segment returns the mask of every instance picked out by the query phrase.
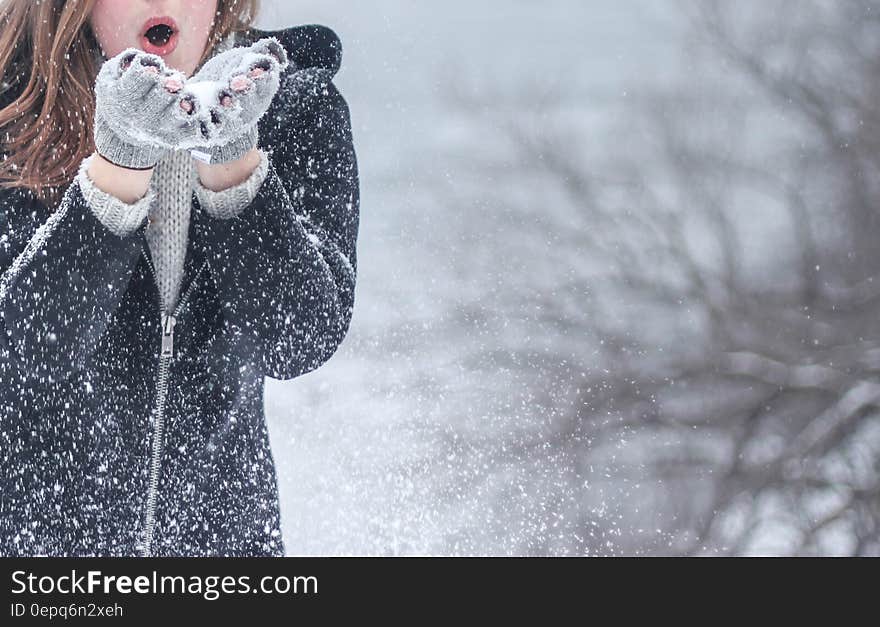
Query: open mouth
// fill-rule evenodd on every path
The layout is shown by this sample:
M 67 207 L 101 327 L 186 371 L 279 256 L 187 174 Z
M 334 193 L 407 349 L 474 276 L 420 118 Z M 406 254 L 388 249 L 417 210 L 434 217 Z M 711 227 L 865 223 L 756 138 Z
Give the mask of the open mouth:
M 144 25 L 141 31 L 141 39 L 142 47 L 146 52 L 163 56 L 171 53 L 176 47 L 178 39 L 178 28 L 174 19 L 167 16 L 150 18 Z

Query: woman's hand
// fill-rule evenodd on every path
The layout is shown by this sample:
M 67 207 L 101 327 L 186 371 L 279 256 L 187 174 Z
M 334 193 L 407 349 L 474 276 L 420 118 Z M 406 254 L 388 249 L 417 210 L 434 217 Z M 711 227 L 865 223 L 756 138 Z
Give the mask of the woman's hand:
M 212 164 L 221 164 L 239 160 L 257 145 L 257 123 L 268 109 L 279 87 L 281 74 L 288 66 L 287 53 L 276 38 L 264 38 L 247 47 L 234 48 L 209 59 L 198 73 L 189 79 L 181 92 L 186 101 L 194 103 L 193 115 L 198 132 L 180 141 L 180 147 L 194 149 L 205 155 L 203 160 Z
M 96 106 L 94 136 L 97 153 L 114 165 L 136 169 L 149 169 L 184 137 L 193 134 L 198 127 L 194 120 L 193 96 L 183 93 L 186 78 L 181 72 L 168 68 L 160 57 L 130 47 L 105 62 L 99 72 L 95 83 Z

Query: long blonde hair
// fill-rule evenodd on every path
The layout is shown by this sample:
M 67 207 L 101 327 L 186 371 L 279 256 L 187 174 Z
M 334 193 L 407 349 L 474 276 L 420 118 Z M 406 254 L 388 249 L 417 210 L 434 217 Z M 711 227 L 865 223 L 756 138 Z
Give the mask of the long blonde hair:
M 99 68 L 95 51 L 100 49 L 88 20 L 96 0 L 0 0 L 0 98 L 5 102 L 2 92 L 7 89 L 17 89 L 21 92 L 0 111 L 0 143 L 4 157 L 0 164 L 0 188 L 24 187 L 30 189 L 38 199 L 50 205 L 58 202 L 64 189 L 72 180 L 82 160 L 94 151 L 92 128 L 95 103 L 92 84 Z M 251 26 L 259 9 L 259 0 L 218 0 L 216 14 L 202 60 L 207 56 L 215 45 L 233 31 L 244 30 Z M 17 86 L 26 80 L 23 89 Z

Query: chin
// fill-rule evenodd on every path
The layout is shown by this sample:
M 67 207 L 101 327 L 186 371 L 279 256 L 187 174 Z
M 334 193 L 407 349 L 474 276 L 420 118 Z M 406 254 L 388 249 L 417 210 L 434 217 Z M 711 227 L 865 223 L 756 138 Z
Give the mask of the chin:
M 167 55 L 160 55 L 167 67 L 184 73 L 186 77 L 190 77 L 195 68 L 193 63 L 186 60 L 176 53 L 174 53 Z

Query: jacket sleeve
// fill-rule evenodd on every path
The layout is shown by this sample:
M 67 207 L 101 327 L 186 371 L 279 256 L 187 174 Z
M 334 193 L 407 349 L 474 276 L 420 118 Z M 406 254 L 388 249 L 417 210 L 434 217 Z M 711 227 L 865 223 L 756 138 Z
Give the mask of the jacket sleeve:
M 57 207 L 48 207 L 24 188 L 0 189 L 0 211 L 3 230 L 0 238 L 0 380 L 5 385 L 13 381 L 34 385 L 49 385 L 68 378 L 83 368 L 94 353 L 128 286 L 141 249 L 142 228 L 123 238 L 109 230 L 91 210 L 78 183 L 74 181 L 66 189 Z
M 260 122 L 260 147 L 270 153 L 267 173 L 250 204 L 230 218 L 207 220 L 206 246 L 220 296 L 226 327 L 238 349 L 264 376 L 288 380 L 318 368 L 332 356 L 347 333 L 353 312 L 356 277 L 356 242 L 359 220 L 359 183 L 348 104 L 331 81 L 332 73 L 308 68 L 285 77 L 273 105 Z

